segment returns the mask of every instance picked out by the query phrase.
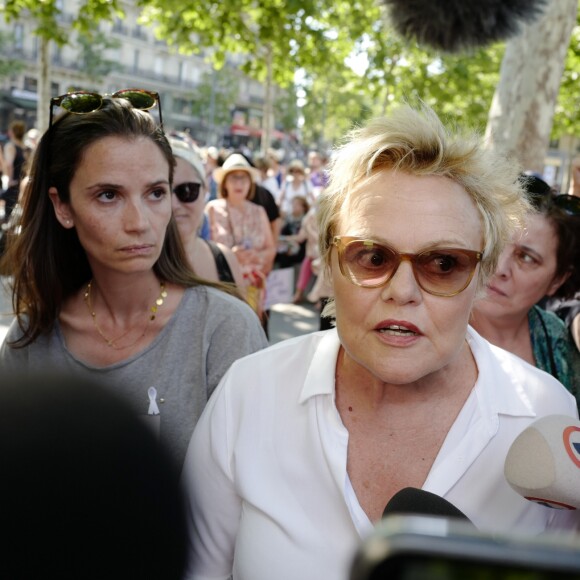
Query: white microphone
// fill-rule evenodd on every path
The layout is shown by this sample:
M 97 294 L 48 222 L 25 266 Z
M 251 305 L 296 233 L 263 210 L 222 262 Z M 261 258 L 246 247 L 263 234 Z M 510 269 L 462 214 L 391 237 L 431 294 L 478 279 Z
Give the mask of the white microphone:
M 580 423 L 571 417 L 563 415 L 550 415 L 535 421 L 516 438 L 509 450 L 505 460 L 504 473 L 507 481 L 514 490 L 526 499 L 554 509 L 574 510 L 580 508 Z

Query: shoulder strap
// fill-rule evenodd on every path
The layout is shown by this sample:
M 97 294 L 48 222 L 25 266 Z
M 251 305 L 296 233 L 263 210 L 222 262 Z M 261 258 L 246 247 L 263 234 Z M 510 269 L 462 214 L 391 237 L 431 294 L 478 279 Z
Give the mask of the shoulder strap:
M 228 282 L 235 283 L 234 278 L 226 258 L 223 253 L 219 248 L 216 243 L 210 240 L 205 240 L 208 245 L 209 246 L 216 264 L 219 280 L 223 282 Z

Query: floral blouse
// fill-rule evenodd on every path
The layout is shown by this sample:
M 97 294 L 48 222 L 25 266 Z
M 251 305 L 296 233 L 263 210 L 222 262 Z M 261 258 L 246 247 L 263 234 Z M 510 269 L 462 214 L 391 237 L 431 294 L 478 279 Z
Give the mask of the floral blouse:
M 270 224 L 264 208 L 250 201 L 245 201 L 239 206 L 234 206 L 228 203 L 226 199 L 216 199 L 207 203 L 205 210 L 209 218 L 210 230 L 210 236 L 213 241 L 221 243 L 235 250 L 252 250 L 243 254 L 250 257 L 240 259 L 241 254 L 237 255 L 243 270 L 257 268 L 267 273 L 271 269 L 273 258 L 272 248 L 273 244 Z

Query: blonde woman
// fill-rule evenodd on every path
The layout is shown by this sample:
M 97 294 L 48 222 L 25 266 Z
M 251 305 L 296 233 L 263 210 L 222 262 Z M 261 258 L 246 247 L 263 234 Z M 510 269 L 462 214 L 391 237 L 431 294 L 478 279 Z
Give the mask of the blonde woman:
M 550 528 L 577 528 L 580 518 L 577 513 L 551 510 L 523 499 L 505 482 L 504 459 L 514 439 L 537 418 L 555 413 L 578 418 L 575 400 L 557 380 L 482 339 L 468 324 L 475 297 L 494 271 L 502 246 L 528 207 L 517 181 L 517 166 L 486 149 L 473 137 L 448 134 L 433 111 L 403 108 L 354 132 L 333 160 L 329 185 L 319 201 L 320 249 L 335 296 L 328 308 L 335 315 L 336 328 L 285 341 L 234 363 L 207 406 L 193 436 L 184 470 L 192 528 L 189 578 L 228 578 L 231 573 L 238 580 L 347 578 L 354 550 L 380 519 L 387 502 L 404 487 L 421 488 L 448 499 L 482 530 L 539 534 Z

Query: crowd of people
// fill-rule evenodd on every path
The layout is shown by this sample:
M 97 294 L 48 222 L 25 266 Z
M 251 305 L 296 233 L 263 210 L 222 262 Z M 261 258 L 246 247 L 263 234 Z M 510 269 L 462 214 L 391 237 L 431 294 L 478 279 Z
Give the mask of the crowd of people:
M 0 373 L 23 377 L 21 389 L 36 387 L 49 372 L 115 393 L 155 436 L 169 461 L 170 483 L 180 482 L 188 531 L 180 574 L 190 579 L 346 578 L 357 546 L 381 518 L 387 502 L 404 487 L 419 488 L 440 495 L 462 511 L 479 530 L 539 534 L 548 531 L 580 531 L 577 512 L 553 510 L 520 497 L 508 484 L 503 473 L 505 456 L 516 437 L 538 418 L 556 414 L 578 421 L 580 366 L 577 335 L 580 276 L 579 196 L 562 194 L 482 143 L 478 135 L 448 131 L 431 108 L 403 106 L 352 131 L 328 161 L 316 151 L 286 163 L 270 152 L 254 159 L 241 152 L 199 148 L 185 134 L 164 132 L 158 93 L 129 88 L 109 96 L 78 92 L 51 99 L 50 125 L 29 156 L 28 180 L 16 195 L 0 268 L 10 278 L 15 318 L 0 349 Z M 322 330 L 268 347 L 267 286 L 272 271 L 288 266 L 298 273 L 292 300 L 319 303 Z M 23 147 L 23 131 L 13 130 L 14 148 Z M 90 488 L 103 502 L 111 486 Z M 16 162 L 10 148 L 2 158 Z M 148 112 L 157 106 L 159 122 Z

